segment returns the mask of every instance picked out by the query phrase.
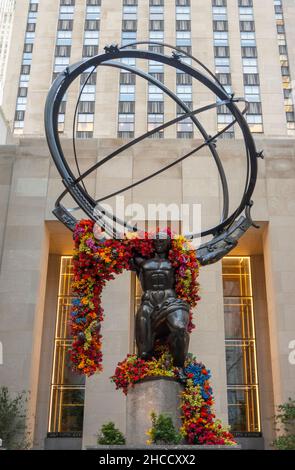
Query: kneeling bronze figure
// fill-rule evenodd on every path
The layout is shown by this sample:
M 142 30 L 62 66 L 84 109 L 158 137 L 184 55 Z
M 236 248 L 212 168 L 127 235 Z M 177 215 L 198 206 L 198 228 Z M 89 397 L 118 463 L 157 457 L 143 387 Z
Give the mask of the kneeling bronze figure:
M 154 354 L 155 341 L 159 340 L 168 344 L 173 358 L 174 365 L 178 367 L 183 367 L 185 359 L 187 355 L 189 343 L 188 325 L 189 321 L 189 311 L 190 307 L 188 303 L 182 300 L 177 298 L 175 290 L 175 276 L 174 269 L 168 257 L 171 241 L 166 233 L 158 233 L 154 241 L 155 253 L 153 258 L 146 259 L 134 256 L 134 267 L 141 284 L 143 292 L 141 303 L 136 315 L 136 342 L 138 350 L 138 356 L 144 359 L 150 359 Z

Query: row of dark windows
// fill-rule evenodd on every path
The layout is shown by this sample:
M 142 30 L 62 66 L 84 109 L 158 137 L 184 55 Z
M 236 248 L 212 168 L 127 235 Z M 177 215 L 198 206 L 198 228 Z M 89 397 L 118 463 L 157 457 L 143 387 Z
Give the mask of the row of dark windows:
M 80 81 L 81 85 L 84 85 L 85 81 L 87 80 L 87 84 L 90 85 L 96 85 L 96 82 L 97 76 L 95 72 L 90 75 L 87 73 L 82 73 L 80 77 Z M 88 78 L 88 81 L 87 79 Z
M 282 25 L 277 25 L 277 32 L 280 34 L 284 34 L 285 32 L 285 27 L 282 23 Z
M 71 47 L 69 44 L 68 46 L 64 45 L 56 45 L 55 50 L 55 56 L 58 57 L 69 57 L 71 53 Z
M 164 102 L 162 101 L 148 101 L 147 106 L 147 110 L 148 114 L 164 114 Z M 135 112 L 135 102 L 133 101 L 119 101 L 119 108 L 118 110 L 119 114 L 134 114 Z M 177 103 L 177 107 L 176 111 L 178 115 L 183 113 L 185 112 Z M 192 110 L 192 102 L 185 102 L 186 106 L 191 110 Z
M 164 46 L 160 45 L 149 45 L 148 48 L 149 51 L 152 52 L 162 54 L 164 53 Z
M 282 5 L 275 5 L 275 13 L 278 14 L 282 14 L 283 12 Z
M 122 31 L 137 31 L 137 20 L 122 20 Z
M 189 20 L 176 20 L 176 31 L 191 31 L 191 21 Z
M 60 5 L 63 6 L 74 6 L 75 4 L 75 0 L 60 0 Z
M 218 32 L 222 32 L 220 31 L 227 32 L 228 30 L 228 21 L 226 20 L 214 20 L 213 23 L 213 31 Z M 254 21 L 240 21 L 240 31 L 243 32 L 254 32 L 255 30 L 255 25 Z
M 133 101 L 119 101 L 119 108 L 118 110 L 119 114 L 134 114 L 135 112 L 135 102 Z
M 250 20 L 246 21 L 240 21 L 240 31 L 243 32 L 254 32 L 255 30 L 255 22 Z
M 247 86 L 256 86 L 260 84 L 259 75 L 260 74 L 254 73 L 244 73 L 243 75 L 244 85 Z M 218 79 L 222 85 L 231 85 L 231 74 L 229 73 L 217 73 L 216 75 Z
M 230 56 L 230 51 L 229 46 L 214 46 L 214 54 L 215 58 L 229 58 Z M 257 48 L 254 46 L 242 46 L 241 50 L 242 52 L 242 57 L 245 58 L 256 58 L 257 56 Z
M 91 57 L 98 54 L 98 46 L 96 45 L 84 45 L 83 48 L 82 53 L 82 58 Z
M 122 31 L 137 31 L 137 20 L 124 20 L 123 18 L 122 23 Z M 176 30 L 179 31 L 191 31 L 191 21 L 189 20 L 176 20 Z M 163 31 L 164 29 L 164 20 L 150 20 L 149 23 L 149 30 L 152 31 Z
M 100 30 L 100 20 L 86 19 L 84 29 L 87 30 L 96 30 L 94 31 Z
M 58 22 L 58 30 L 67 31 L 72 31 L 73 29 L 73 20 L 65 19 L 59 19 Z
M 148 101 L 147 105 L 147 110 L 148 114 L 164 114 L 164 102 L 162 101 Z M 119 104 L 119 114 L 134 114 L 135 112 L 135 102 L 128 102 L 120 101 Z M 185 112 L 181 106 L 177 104 L 176 109 L 177 114 L 184 114 L 184 111 Z M 186 106 L 191 110 L 192 110 L 192 102 L 185 102 Z
M 83 102 L 79 102 L 78 109 L 78 113 L 90 114 L 95 112 L 95 102 L 93 101 L 81 101 Z
M 258 114 L 262 114 L 262 107 L 261 102 L 250 102 L 249 101 L 248 106 L 247 114 L 257 115 Z M 217 107 L 217 114 L 229 114 L 230 112 L 225 104 Z
M 31 66 L 29 65 L 21 65 L 21 74 L 24 75 L 29 75 L 30 73 Z
M 253 7 L 253 0 L 239 0 L 238 5 L 241 7 Z
M 38 5 L 40 4 L 36 3 L 30 3 L 29 8 L 29 12 L 37 12 L 38 10 Z
M 239 0 L 238 2 L 238 6 L 241 7 L 252 7 L 253 5 L 253 0 Z M 212 4 L 213 6 L 217 6 L 226 7 L 227 5 L 227 0 L 212 0 Z
M 79 103 L 78 110 L 79 113 L 89 114 L 95 112 L 95 101 L 85 101 Z M 148 105 L 148 110 L 147 110 L 149 114 L 164 114 L 164 102 L 150 102 L 149 100 Z M 119 113 L 126 114 L 135 114 L 135 102 L 125 102 L 119 101 Z M 249 102 L 248 107 L 247 114 L 262 114 L 262 107 L 260 102 Z M 20 121 L 24 120 L 25 111 L 16 111 L 15 116 L 15 121 Z M 226 105 L 222 105 L 217 108 L 217 114 L 227 114 L 229 113 L 228 109 Z M 288 122 L 294 121 L 294 112 L 289 112 L 291 113 L 286 113 L 289 120 Z M 65 111 L 65 102 L 62 102 L 59 113 L 63 114 Z M 177 114 L 183 114 L 184 112 L 182 108 L 177 104 Z M 188 105 L 191 103 L 185 103 Z
M 123 6 L 137 6 L 138 4 L 138 0 L 123 0 Z M 164 0 L 149 0 L 149 5 L 152 6 L 164 6 Z M 191 2 L 189 1 L 191 0 L 176 0 L 177 4 L 179 3 L 179 5 L 185 5 Z
M 121 73 L 120 76 L 120 84 L 127 85 L 135 85 L 136 79 L 136 78 L 135 74 L 131 73 Z
M 26 53 L 32 53 L 33 49 L 33 43 L 25 43 L 24 46 L 23 52 Z
M 177 46 L 177 48 L 181 50 L 185 53 L 191 55 L 192 53 L 192 47 L 190 46 Z
M 59 113 L 64 114 L 66 110 L 66 101 L 62 101 L 60 105 L 59 112 Z
M 158 73 L 154 72 L 149 74 L 150 75 L 154 78 L 162 83 L 164 83 L 164 73 L 156 72 Z
M 15 119 L 13 120 L 18 121 L 24 121 L 25 113 L 25 111 L 18 111 L 18 109 L 15 113 Z
M 192 85 L 192 79 L 191 75 L 189 75 L 185 73 L 177 73 L 176 76 L 176 84 L 179 85 Z
M 149 30 L 152 31 L 163 31 L 164 29 L 164 20 L 150 20 L 149 23 Z
M 35 32 L 36 28 L 36 23 L 29 23 L 31 22 L 27 23 L 26 30 L 26 32 Z
M 178 115 L 180 114 L 184 114 L 186 111 L 185 112 L 181 106 L 177 104 L 176 107 L 176 111 Z M 189 109 L 191 112 L 193 109 L 193 103 L 190 101 L 186 101 L 185 104 Z

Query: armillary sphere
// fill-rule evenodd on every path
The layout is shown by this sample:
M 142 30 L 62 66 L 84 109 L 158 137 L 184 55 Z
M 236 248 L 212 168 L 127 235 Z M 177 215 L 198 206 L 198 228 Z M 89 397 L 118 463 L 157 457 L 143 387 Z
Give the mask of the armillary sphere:
M 208 264 L 218 261 L 236 246 L 239 239 L 250 226 L 254 224 L 250 215 L 250 209 L 253 203 L 251 199 L 257 179 L 257 159 L 262 156 L 262 152 L 257 152 L 254 140 L 244 116 L 248 108 L 248 103 L 242 98 L 236 98 L 233 94 L 229 94 L 214 74 L 196 58 L 171 45 L 152 41 L 141 41 L 122 46 L 113 45 L 104 47 L 104 53 L 80 61 L 66 68 L 54 81 L 48 94 L 45 109 L 45 126 L 48 145 L 52 156 L 65 188 L 56 201 L 53 213 L 69 230 L 74 230 L 77 221 L 73 214 L 75 210 L 82 209 L 86 216 L 94 221 L 108 234 L 114 236 L 114 223 L 124 230 L 138 231 L 137 227 L 130 225 L 105 209 L 100 203 L 104 200 L 139 185 L 160 174 L 204 148 L 208 148 L 217 168 L 223 193 L 223 206 L 220 223 L 199 233 L 188 233 L 184 235 L 189 239 L 212 236 L 196 251 L 201 264 Z M 184 113 L 139 136 L 128 141 L 81 174 L 75 144 L 75 129 L 78 107 L 83 90 L 92 75 L 100 66 L 107 66 L 131 72 L 157 87 L 177 103 Z M 189 118 L 203 138 L 202 143 L 163 168 L 131 184 L 97 200 L 89 194 L 83 180 L 94 171 L 129 148 L 158 132 Z M 142 59 L 170 66 L 177 71 L 185 73 L 210 90 L 216 97 L 215 102 L 193 110 L 172 91 L 152 75 L 135 66 L 130 66 L 121 60 L 127 58 Z M 226 176 L 217 148 L 217 140 L 235 124 L 239 125 L 244 141 L 247 170 L 243 195 L 237 208 L 229 215 L 229 194 Z M 78 176 L 74 175 L 63 153 L 58 131 L 58 116 L 61 103 L 66 92 L 73 81 L 84 72 L 88 73 L 79 95 L 75 111 L 73 127 L 73 147 Z M 232 121 L 213 136 L 208 135 L 198 118 L 201 113 L 224 105 L 232 116 Z M 61 203 L 67 194 L 71 195 L 79 207 L 68 209 Z M 158 46 L 170 52 L 166 54 L 152 51 Z M 242 111 L 237 107 L 240 102 L 245 106 Z M 140 47 L 148 45 L 147 50 Z M 159 140 L 159 146 L 163 144 Z

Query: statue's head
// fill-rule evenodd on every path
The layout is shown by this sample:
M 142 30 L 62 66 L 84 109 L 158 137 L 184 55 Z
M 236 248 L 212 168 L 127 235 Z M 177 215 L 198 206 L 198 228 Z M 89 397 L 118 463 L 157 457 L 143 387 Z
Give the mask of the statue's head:
M 163 254 L 168 253 L 169 250 L 171 245 L 171 239 L 168 233 L 166 232 L 160 232 L 160 231 L 156 233 L 154 240 L 154 244 L 155 252 L 158 254 Z

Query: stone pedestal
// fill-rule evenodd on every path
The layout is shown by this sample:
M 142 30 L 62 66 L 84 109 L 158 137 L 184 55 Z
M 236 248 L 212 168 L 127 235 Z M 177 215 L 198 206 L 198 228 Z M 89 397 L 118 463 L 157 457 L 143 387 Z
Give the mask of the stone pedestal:
M 183 390 L 183 386 L 178 382 L 173 379 L 163 377 L 159 378 L 152 377 L 144 379 L 128 391 L 127 400 L 126 433 L 126 439 L 127 445 L 145 445 L 148 439 L 147 432 L 151 427 L 151 412 L 158 414 L 162 413 L 169 414 L 173 421 L 175 427 L 179 429 L 181 425 L 180 394 Z

